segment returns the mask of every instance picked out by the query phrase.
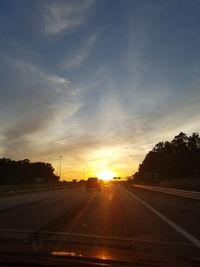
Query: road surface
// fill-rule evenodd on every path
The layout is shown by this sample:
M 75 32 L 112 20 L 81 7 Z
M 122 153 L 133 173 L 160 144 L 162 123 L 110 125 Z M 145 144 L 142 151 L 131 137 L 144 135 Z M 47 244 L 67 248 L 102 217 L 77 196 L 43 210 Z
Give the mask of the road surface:
M 0 198 L 0 230 L 3 231 L 6 229 L 23 230 L 38 232 L 43 230 L 54 231 L 61 231 L 73 233 L 99 235 L 126 238 L 130 238 L 151 241 L 196 243 L 197 247 L 200 239 L 200 230 L 199 226 L 200 218 L 200 201 L 187 199 L 146 190 L 136 189 L 132 187 L 126 188 L 120 185 L 112 185 L 101 191 L 95 190 L 87 191 L 84 187 L 80 187 L 58 190 L 53 190 L 20 195 L 6 196 Z M 169 222 L 173 222 L 171 226 Z M 180 227 L 177 230 L 176 226 Z

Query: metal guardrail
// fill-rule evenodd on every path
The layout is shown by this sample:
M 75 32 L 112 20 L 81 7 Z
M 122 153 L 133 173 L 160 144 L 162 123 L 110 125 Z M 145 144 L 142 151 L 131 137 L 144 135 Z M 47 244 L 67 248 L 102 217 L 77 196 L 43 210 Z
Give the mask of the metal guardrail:
M 140 185 L 134 184 L 134 187 L 144 189 L 160 192 L 170 194 L 187 198 L 190 198 L 200 200 L 200 192 L 195 191 L 191 191 L 179 189 L 166 188 L 162 187 L 149 186 L 145 185 Z

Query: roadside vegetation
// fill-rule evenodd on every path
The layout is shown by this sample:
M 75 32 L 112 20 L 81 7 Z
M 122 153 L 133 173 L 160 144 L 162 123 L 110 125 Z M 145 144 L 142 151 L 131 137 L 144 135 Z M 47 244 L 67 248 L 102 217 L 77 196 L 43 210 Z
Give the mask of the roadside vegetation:
M 53 183 L 57 183 L 59 179 L 59 177 L 54 174 L 54 169 L 50 163 L 38 162 L 30 162 L 28 159 L 22 160 L 17 161 L 5 158 L 1 158 L 0 161 L 0 185 L 14 185 L 27 184 L 42 183 L 46 184 Z
M 180 132 L 172 141 L 160 142 L 146 155 L 144 160 L 139 166 L 138 172 L 135 173 L 133 177 L 135 183 L 149 183 L 153 184 L 162 183 L 162 181 L 173 180 L 198 180 L 198 178 L 200 182 L 200 137 L 198 133 L 194 133 L 190 136 L 188 136 L 184 133 Z

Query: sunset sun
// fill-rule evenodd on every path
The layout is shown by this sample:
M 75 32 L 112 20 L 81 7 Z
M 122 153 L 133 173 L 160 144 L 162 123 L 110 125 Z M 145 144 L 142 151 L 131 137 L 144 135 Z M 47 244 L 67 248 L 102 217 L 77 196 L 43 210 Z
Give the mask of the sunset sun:
M 99 179 L 106 181 L 112 180 L 112 179 L 115 175 L 115 173 L 111 171 L 102 171 L 97 174 Z

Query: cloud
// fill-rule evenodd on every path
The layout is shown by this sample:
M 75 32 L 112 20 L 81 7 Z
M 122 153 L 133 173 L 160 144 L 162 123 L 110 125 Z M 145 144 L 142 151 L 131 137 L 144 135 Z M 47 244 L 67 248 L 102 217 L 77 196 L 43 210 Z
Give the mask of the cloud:
M 88 14 L 94 5 L 96 1 L 94 0 L 78 0 L 76 1 L 70 0 L 68 1 L 60 1 L 46 2 L 49 3 L 45 6 L 45 10 L 43 15 L 44 23 L 44 30 L 46 34 L 56 34 L 64 32 L 68 32 L 75 29 L 81 25 L 87 20 L 88 16 Z
M 12 77 L 12 81 L 8 84 L 2 100 L 1 116 L 0 116 L 4 130 L 1 134 L 4 140 L 3 147 L 4 155 L 18 156 L 18 158 L 32 148 L 31 154 L 37 151 L 36 143 L 38 147 L 47 141 L 59 137 L 60 131 L 55 127 L 59 125 L 62 131 L 62 127 L 63 121 L 71 116 L 78 109 L 80 104 L 78 94 L 78 90 L 72 86 L 71 82 L 65 78 L 59 76 L 55 74 L 48 73 L 39 67 L 23 61 L 11 61 Z
M 111 164 L 114 169 L 121 169 L 124 173 L 128 173 L 136 171 L 138 165 L 143 159 L 146 153 L 153 148 L 156 143 L 162 140 L 170 140 L 181 131 L 188 133 L 199 130 L 198 122 L 200 117 L 198 84 L 196 89 L 191 87 L 187 95 L 182 94 L 172 100 L 173 93 L 167 89 L 168 94 L 160 94 L 160 88 L 154 87 L 154 84 L 149 84 L 149 91 L 141 90 L 133 90 L 124 88 L 121 92 L 121 85 L 111 82 L 109 72 L 105 81 L 105 76 L 96 82 L 96 88 L 91 82 L 91 88 L 82 97 L 83 105 L 73 115 L 67 123 L 68 129 L 68 134 L 73 134 L 74 138 L 69 140 L 68 136 L 63 143 L 67 145 L 63 147 L 63 153 L 67 161 L 74 156 L 78 154 L 80 158 L 84 159 L 82 163 L 87 162 L 89 166 L 102 163 L 106 164 Z M 111 158 L 107 158 L 105 151 L 110 151 L 115 154 Z M 104 82 L 109 88 L 104 88 Z M 72 122 L 73 128 L 69 127 Z M 74 160 L 74 168 L 76 164 Z
M 148 151 L 160 140 L 171 140 L 178 132 L 183 131 L 189 134 L 193 131 L 199 131 L 200 112 L 199 103 L 199 43 L 198 26 L 193 27 L 198 16 L 198 11 L 189 19 L 185 15 L 190 12 L 180 12 L 177 19 L 177 9 L 171 4 L 139 2 L 127 4 L 116 3 L 114 12 L 105 0 L 99 5 L 96 13 L 96 0 L 47 1 L 43 0 L 15 6 L 19 7 L 10 13 L 7 7 L 2 12 L 4 18 L 1 22 L 1 38 L 2 42 L 0 54 L 1 61 L 0 72 L 1 87 L 0 92 L 0 119 L 1 123 L 0 138 L 0 154 L 17 159 L 26 157 L 35 160 L 51 161 L 55 165 L 58 155 L 63 155 L 63 176 L 74 177 L 73 171 L 80 174 L 81 168 L 86 165 L 90 168 L 108 165 L 127 174 L 132 173 Z M 96 25 L 104 25 L 107 18 L 106 31 L 101 36 L 102 30 Z M 23 5 L 24 16 L 20 16 Z M 4 14 L 9 14 L 8 20 Z M 85 65 L 87 59 L 90 64 Z M 71 72 L 65 70 L 76 70 Z M 90 19 L 90 23 L 85 23 Z
M 87 164 L 88 173 L 94 166 L 99 167 L 108 165 L 115 170 L 120 170 L 125 174 L 129 174 L 137 170 L 137 166 L 142 160 L 145 155 L 158 141 L 165 140 L 169 140 L 181 130 L 185 131 L 189 128 L 195 130 L 198 125 L 193 124 L 199 120 L 198 91 L 196 91 L 196 96 L 191 97 L 189 91 L 187 97 L 183 96 L 176 99 L 176 104 L 173 102 L 164 102 L 165 96 L 161 97 L 156 90 L 152 95 L 142 91 L 138 95 L 136 91 L 129 92 L 128 96 L 131 100 L 132 104 L 128 103 L 121 95 L 121 90 L 120 86 L 109 80 L 109 72 L 107 76 L 99 77 L 100 81 L 96 81 L 96 87 L 88 84 L 88 91 L 86 92 L 74 87 L 68 79 L 49 73 L 36 66 L 22 62 L 17 62 L 16 66 L 20 69 L 17 73 L 19 79 L 26 76 L 26 81 L 23 82 L 23 89 L 19 90 L 21 102 L 14 108 L 12 113 L 17 115 L 15 123 L 11 123 L 11 127 L 7 128 L 4 137 L 4 143 L 6 147 L 6 153 L 18 158 L 22 155 L 31 155 L 31 159 L 51 161 L 56 167 L 56 155 L 63 154 L 63 176 L 65 172 L 68 176 L 77 174 L 79 178 L 83 167 Z M 105 82 L 109 88 L 102 90 L 103 80 L 107 78 Z M 113 153 L 112 157 L 108 156 L 111 151 Z M 30 88 L 39 88 L 35 91 Z M 29 103 L 31 98 L 34 104 Z M 31 107 L 30 112 L 27 106 Z
M 89 37 L 84 45 L 78 49 L 75 53 L 71 55 L 66 59 L 62 65 L 62 67 L 66 69 L 67 70 L 71 70 L 75 69 L 81 65 L 86 59 L 94 46 L 98 37 L 99 37 L 100 31 L 97 31 L 97 32 L 93 34 L 90 36 Z

